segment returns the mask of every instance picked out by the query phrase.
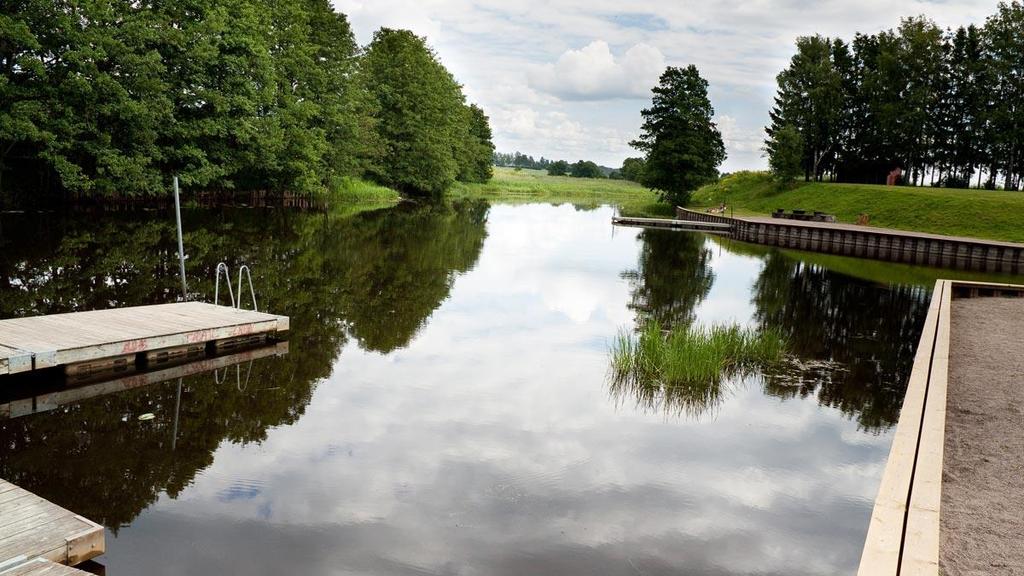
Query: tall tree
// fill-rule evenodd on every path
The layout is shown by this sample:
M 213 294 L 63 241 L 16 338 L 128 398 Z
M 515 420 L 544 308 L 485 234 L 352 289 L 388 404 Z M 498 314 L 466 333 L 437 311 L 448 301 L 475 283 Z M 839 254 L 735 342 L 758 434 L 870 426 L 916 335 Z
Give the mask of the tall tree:
M 990 174 L 1000 169 L 1004 175 L 1004 188 L 1018 190 L 1021 176 L 1024 171 L 1024 151 L 1021 146 L 1024 141 L 1024 62 L 1024 5 L 1016 1 L 999 3 L 996 14 L 987 19 L 984 28 L 984 48 L 992 83 L 989 87 L 993 103 L 989 117 L 991 124 L 992 152 Z
M 472 103 L 462 111 L 465 116 L 464 133 L 456 138 L 459 156 L 459 167 L 458 180 L 466 182 L 487 182 L 493 175 L 493 166 L 492 161 L 495 149 L 492 140 L 492 132 L 489 124 L 489 120 L 482 108 Z
M 378 128 L 384 148 L 382 162 L 370 168 L 370 174 L 384 184 L 409 194 L 440 196 L 455 180 L 459 170 L 455 140 L 465 134 L 464 98 L 461 88 L 422 38 L 409 31 L 383 28 L 376 32 L 364 55 L 361 67 L 363 86 L 375 99 Z
M 792 57 L 789 67 L 777 76 L 778 88 L 774 107 L 770 113 L 771 123 L 766 129 L 769 141 L 774 137 L 775 132 L 786 126 L 793 126 L 800 134 L 804 146 L 802 162 L 806 177 L 810 179 L 820 179 L 824 171 L 830 167 L 839 147 L 842 131 L 841 121 L 844 101 L 842 76 L 833 61 L 833 40 L 816 35 L 797 39 L 797 53 Z
M 685 68 L 669 67 L 661 76 L 658 84 L 653 90 L 652 106 L 641 111 L 644 120 L 640 137 L 630 145 L 646 153 L 645 166 L 641 183 L 660 192 L 663 200 L 676 205 L 686 204 L 695 188 L 718 178 L 718 168 L 727 156 L 721 134 L 713 120 L 714 111 L 707 94 L 708 85 L 694 65 Z

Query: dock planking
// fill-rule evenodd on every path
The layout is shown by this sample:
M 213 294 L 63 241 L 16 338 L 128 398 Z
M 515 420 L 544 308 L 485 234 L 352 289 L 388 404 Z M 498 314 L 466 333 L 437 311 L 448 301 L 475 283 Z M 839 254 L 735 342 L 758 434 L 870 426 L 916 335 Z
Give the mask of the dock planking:
M 52 562 L 72 566 L 101 555 L 105 550 L 105 537 L 103 527 L 0 478 L 0 566 L 10 566 L 14 563 L 20 563 L 19 559 L 32 560 L 39 558 Z
M 0 375 L 106 360 L 124 359 L 130 362 L 136 362 L 136 355 L 151 351 L 207 343 L 259 334 L 272 334 L 288 331 L 289 318 L 282 316 L 199 302 L 176 303 L 90 311 L 0 320 Z
M 90 573 L 68 566 L 60 564 L 41 558 L 36 558 L 31 560 L 17 561 L 12 562 L 8 565 L 0 564 L 0 576 L 88 576 Z

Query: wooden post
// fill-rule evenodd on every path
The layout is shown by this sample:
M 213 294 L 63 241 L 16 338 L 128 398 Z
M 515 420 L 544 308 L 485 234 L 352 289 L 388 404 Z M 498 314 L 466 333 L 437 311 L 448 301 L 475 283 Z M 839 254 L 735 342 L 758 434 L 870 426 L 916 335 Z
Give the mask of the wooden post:
M 178 248 L 178 253 L 180 265 L 180 272 L 183 300 L 187 300 L 187 286 L 185 272 L 185 257 L 183 247 L 182 225 L 180 207 L 179 188 L 178 177 L 174 175 L 173 182 L 174 199 L 176 219 Z

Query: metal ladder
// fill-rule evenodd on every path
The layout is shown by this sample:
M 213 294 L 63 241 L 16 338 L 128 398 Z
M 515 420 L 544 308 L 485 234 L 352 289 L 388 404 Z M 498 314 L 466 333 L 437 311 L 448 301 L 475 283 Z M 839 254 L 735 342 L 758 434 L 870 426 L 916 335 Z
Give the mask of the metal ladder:
M 253 311 L 258 311 L 250 270 L 247 265 L 240 266 L 238 270 L 237 290 L 238 298 L 236 301 L 235 292 L 232 288 L 229 268 L 225 262 L 219 262 L 215 274 L 215 289 L 214 304 L 219 304 L 219 285 L 222 274 L 222 270 L 227 285 L 231 307 L 241 309 L 242 302 L 243 272 L 248 282 Z

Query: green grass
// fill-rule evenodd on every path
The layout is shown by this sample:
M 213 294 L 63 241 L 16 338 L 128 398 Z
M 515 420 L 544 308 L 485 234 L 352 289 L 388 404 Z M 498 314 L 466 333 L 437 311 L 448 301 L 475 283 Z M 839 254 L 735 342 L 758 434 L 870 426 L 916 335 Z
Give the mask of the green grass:
M 698 208 L 718 205 L 724 201 L 737 215 L 750 214 L 767 215 L 776 209 L 818 211 L 834 214 L 840 222 L 855 223 L 860 213 L 867 213 L 873 226 L 942 234 L 1024 242 L 1024 193 L 1017 192 L 921 187 L 890 187 L 875 185 L 800 182 L 781 188 L 765 172 L 738 172 L 695 191 L 691 204 Z
M 687 325 L 666 331 L 655 321 L 646 321 L 635 334 L 626 330 L 620 332 L 610 347 L 612 392 L 623 397 L 628 391 L 644 407 L 660 407 L 671 412 L 683 412 L 696 416 L 717 404 L 722 394 L 723 378 L 746 375 L 778 363 L 784 356 L 787 344 L 784 336 L 773 330 L 755 330 L 733 325 L 718 325 L 710 327 Z
M 326 196 L 331 214 L 350 215 L 369 210 L 389 207 L 398 203 L 401 198 L 398 192 L 392 189 L 359 179 L 346 177 L 340 179 Z
M 671 216 L 673 212 L 670 206 L 659 202 L 656 193 L 636 183 L 622 180 L 575 178 L 564 176 L 549 176 L 545 171 L 507 168 L 495 168 L 494 177 L 487 183 L 456 183 L 448 195 L 451 199 L 470 198 L 482 198 L 495 203 L 568 203 L 585 207 L 594 207 L 602 205 L 617 205 L 623 215 L 638 216 Z

